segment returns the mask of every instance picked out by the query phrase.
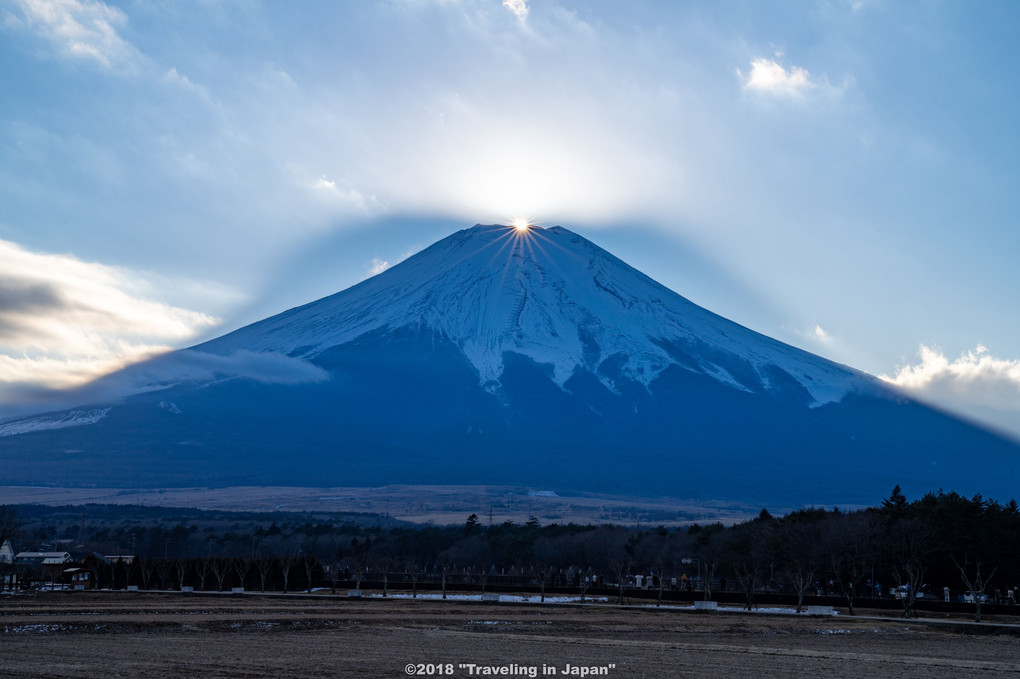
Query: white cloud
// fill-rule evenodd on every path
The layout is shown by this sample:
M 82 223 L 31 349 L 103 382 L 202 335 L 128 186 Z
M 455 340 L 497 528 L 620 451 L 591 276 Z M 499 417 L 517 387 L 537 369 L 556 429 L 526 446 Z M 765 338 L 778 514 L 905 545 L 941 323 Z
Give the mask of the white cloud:
M 81 391 L 92 402 L 109 402 L 133 394 L 158 390 L 183 382 L 206 382 L 225 377 L 241 377 L 270 384 L 295 384 L 324 381 L 329 378 L 327 371 L 305 360 L 273 352 L 255 352 L 239 350 L 227 355 L 212 354 L 192 349 L 165 354 L 149 361 L 136 364 L 100 380 Z
M 900 366 L 893 376 L 883 375 L 879 377 L 921 399 L 972 418 L 1020 437 L 1020 360 L 996 358 L 986 347 L 979 345 L 972 351 L 968 351 L 951 361 L 940 349 L 922 344 L 919 349 L 920 362 L 916 365 Z
M 514 14 L 522 21 L 526 20 L 530 11 L 527 0 L 503 0 L 503 6 L 510 10 Z
M 121 10 L 98 1 L 82 0 L 17 0 L 24 18 L 21 22 L 52 43 L 61 53 L 72 58 L 92 61 L 107 67 L 130 65 L 138 56 L 137 50 L 120 36 L 117 29 L 127 24 L 127 17 Z
M 831 335 L 820 326 L 816 324 L 814 328 L 809 332 L 809 336 L 818 341 L 826 344 L 831 343 L 833 339 Z
M 393 262 L 376 257 L 372 258 L 367 268 L 371 276 L 377 275 L 397 264 L 402 262 L 418 252 L 421 249 L 409 249 L 400 254 Z
M 31 383 L 46 388 L 63 388 L 78 385 L 128 364 L 168 350 L 171 346 L 193 339 L 198 333 L 215 325 L 218 321 L 209 315 L 157 301 L 140 293 L 152 291 L 152 284 L 144 275 L 126 269 L 78 260 L 73 256 L 33 253 L 7 241 L 0 242 L 0 405 L 12 401 L 8 388 Z
M 836 338 L 818 324 L 811 327 L 790 327 L 784 326 L 784 330 L 790 333 L 817 346 L 822 346 L 828 349 L 832 349 L 836 343 Z
M 752 61 L 750 73 L 745 76 L 738 68 L 738 73 L 743 80 L 745 89 L 776 95 L 796 97 L 816 88 L 817 84 L 807 70 L 793 65 L 788 69 L 773 59 L 760 58 Z

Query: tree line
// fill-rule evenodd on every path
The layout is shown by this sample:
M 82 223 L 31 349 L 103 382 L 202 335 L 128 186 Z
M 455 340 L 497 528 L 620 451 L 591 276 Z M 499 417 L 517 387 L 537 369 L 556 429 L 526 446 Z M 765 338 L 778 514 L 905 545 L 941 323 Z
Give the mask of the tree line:
M 284 591 L 341 586 L 357 589 L 369 577 L 376 586 L 401 588 L 512 585 L 520 587 L 611 591 L 622 599 L 627 589 L 640 585 L 662 591 L 689 589 L 708 599 L 720 591 L 740 592 L 748 608 L 764 593 L 785 593 L 803 605 L 806 596 L 840 595 L 852 614 L 860 599 L 895 596 L 902 603 L 904 615 L 912 615 L 918 598 L 943 600 L 947 587 L 953 600 L 965 597 L 974 603 L 978 617 L 984 600 L 1006 602 L 1020 595 L 1020 510 L 1014 500 L 1006 504 L 939 490 L 910 502 L 898 486 L 879 506 L 855 510 L 804 508 L 777 518 L 764 509 L 756 518 L 728 526 L 719 523 L 695 524 L 676 529 L 642 529 L 610 525 L 543 524 L 535 517 L 522 524 L 507 522 L 486 527 L 475 514 L 457 526 L 373 526 L 342 521 L 273 522 L 244 529 L 240 525 L 210 532 L 191 525 L 103 528 L 82 537 L 90 552 L 139 555 L 137 559 L 106 562 L 96 557 L 84 566 L 93 570 L 99 586 L 188 587 L 220 590 L 231 587 Z M 10 518 L 15 508 L 0 508 L 0 530 L 16 536 Z

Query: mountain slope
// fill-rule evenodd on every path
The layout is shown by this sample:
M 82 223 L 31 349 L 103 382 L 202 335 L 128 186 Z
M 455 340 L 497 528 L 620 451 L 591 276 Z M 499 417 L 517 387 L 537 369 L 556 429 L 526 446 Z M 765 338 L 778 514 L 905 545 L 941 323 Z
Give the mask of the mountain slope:
M 892 393 L 870 376 L 770 339 L 694 305 L 565 228 L 516 230 L 495 226 L 463 230 L 357 286 L 111 378 L 132 383 L 135 394 L 119 402 L 0 425 L 0 447 L 7 463 L 0 472 L 0 482 L 141 486 L 275 484 L 327 486 L 420 483 L 516 484 L 545 488 L 768 500 L 789 503 L 875 502 L 897 484 L 914 493 L 942 487 L 1002 498 L 1015 496 L 1018 445 Z
M 279 352 L 309 358 L 383 328 L 415 327 L 456 344 L 478 372 L 481 383 L 496 389 L 503 367 L 503 353 L 511 351 L 552 367 L 553 382 L 561 386 L 580 368 L 599 376 L 609 389 L 615 389 L 607 361 L 619 378 L 648 386 L 670 364 L 706 374 L 741 390 L 776 391 L 792 386 L 789 375 L 809 394 L 813 405 L 835 400 L 870 381 L 863 374 L 770 339 L 705 310 L 635 270 L 587 240 L 563 228 L 519 230 L 502 226 L 476 227 L 454 234 L 384 273 L 340 293 L 278 315 L 197 347 L 199 351 L 223 354 L 238 350 Z

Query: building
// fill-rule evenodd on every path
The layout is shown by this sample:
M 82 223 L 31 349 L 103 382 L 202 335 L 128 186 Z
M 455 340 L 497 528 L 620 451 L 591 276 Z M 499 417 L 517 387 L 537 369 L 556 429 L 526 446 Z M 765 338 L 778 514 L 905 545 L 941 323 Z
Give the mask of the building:
M 77 590 L 95 589 L 96 583 L 90 572 L 86 568 L 74 567 L 63 570 L 63 576 L 71 585 L 72 589 Z
M 72 560 L 70 553 L 64 552 L 23 551 L 16 554 L 14 558 L 14 565 L 27 577 L 55 582 L 61 579 L 63 571 Z

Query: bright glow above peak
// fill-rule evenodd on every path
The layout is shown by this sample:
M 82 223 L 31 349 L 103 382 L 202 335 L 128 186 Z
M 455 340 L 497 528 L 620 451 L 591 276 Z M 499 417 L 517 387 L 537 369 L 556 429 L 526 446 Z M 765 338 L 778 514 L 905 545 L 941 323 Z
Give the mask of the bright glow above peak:
M 517 232 L 522 234 L 528 231 L 530 227 L 530 225 L 527 220 L 521 219 L 515 219 L 512 225 L 516 230 Z

